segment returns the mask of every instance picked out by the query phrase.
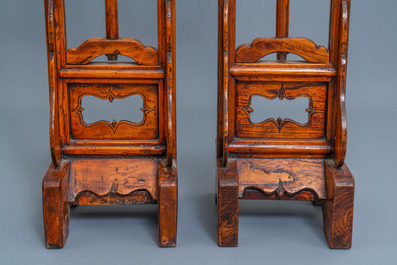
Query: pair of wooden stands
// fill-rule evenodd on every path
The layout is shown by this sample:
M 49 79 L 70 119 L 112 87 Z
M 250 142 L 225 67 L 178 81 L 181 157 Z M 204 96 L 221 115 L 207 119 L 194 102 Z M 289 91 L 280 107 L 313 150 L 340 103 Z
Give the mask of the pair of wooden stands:
M 238 199 L 287 199 L 312 201 L 323 205 L 325 233 L 331 248 L 349 248 L 351 244 L 354 181 L 344 162 L 346 147 L 346 117 L 344 96 L 345 90 L 350 0 L 331 0 L 331 15 L 329 51 L 305 38 L 288 38 L 289 0 L 277 0 L 277 38 L 259 38 L 251 44 L 235 49 L 235 24 L 236 0 L 219 0 L 219 75 L 218 98 L 218 130 L 217 137 L 219 246 L 238 246 Z M 106 0 L 106 38 L 91 38 L 77 48 L 66 49 L 65 14 L 64 0 L 45 0 L 50 94 L 50 136 L 52 163 L 43 180 L 43 206 L 46 247 L 51 248 L 63 247 L 68 234 L 69 205 L 125 205 L 159 203 L 159 246 L 176 246 L 177 194 L 175 98 L 175 0 L 158 0 L 158 50 L 145 46 L 135 39 L 119 39 L 117 7 L 117 0 Z M 86 95 L 111 101 L 136 95 L 143 99 L 143 120 L 138 123 L 124 120 L 102 121 L 85 123 L 82 100 Z M 254 124 L 250 118 L 252 111 L 251 102 L 254 95 L 268 99 L 292 100 L 306 96 L 310 102 L 307 109 L 308 123 L 302 124 L 290 119 L 273 118 Z M 106 55 L 109 61 L 117 61 L 119 55 L 130 57 L 136 63 L 106 62 L 91 62 L 100 55 Z M 287 62 L 288 52 L 301 56 L 306 62 Z M 258 61 L 270 53 L 278 53 L 278 62 Z

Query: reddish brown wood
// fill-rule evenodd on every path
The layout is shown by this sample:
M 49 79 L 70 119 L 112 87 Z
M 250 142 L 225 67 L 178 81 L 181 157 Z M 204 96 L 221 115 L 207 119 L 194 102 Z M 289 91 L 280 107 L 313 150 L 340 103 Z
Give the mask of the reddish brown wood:
M 56 31 L 55 24 L 55 14 L 54 1 L 49 0 L 45 0 L 45 9 L 46 29 L 48 68 L 50 103 L 50 125 L 49 123 L 50 130 L 49 134 L 50 138 L 50 144 L 51 150 L 52 162 L 57 168 L 60 164 L 61 158 L 61 146 L 59 133 L 60 133 L 58 113 L 58 84 L 56 76 L 57 72 L 57 64 L 55 32 Z
M 127 68 L 117 69 L 117 71 L 113 71 L 110 69 L 97 69 L 83 68 L 82 66 L 78 66 L 81 68 L 66 68 L 59 71 L 58 75 L 60 78 L 75 79 L 85 78 L 100 79 L 110 79 L 114 78 L 119 79 L 138 79 L 136 78 L 145 79 L 164 79 L 164 72 L 161 68 L 157 67 L 150 69 L 129 69 Z M 94 66 L 97 68 L 101 68 L 106 65 L 100 65 L 95 64 L 86 66 Z
M 164 247 L 176 247 L 177 231 L 177 216 L 178 194 L 177 171 L 176 165 L 176 161 L 172 162 L 172 167 L 167 166 L 167 161 L 160 161 L 158 171 L 158 183 L 159 217 L 159 246 Z
M 75 159 L 71 160 L 71 170 L 68 197 L 68 202 L 74 202 L 75 198 L 81 193 L 87 191 L 99 196 L 113 195 L 114 196 L 125 196 L 130 194 L 135 191 L 142 190 L 147 191 L 154 200 L 157 200 L 157 179 L 158 161 L 153 158 L 121 158 L 99 159 L 95 158 L 93 159 Z
M 346 97 L 346 82 L 347 68 L 348 46 L 349 18 L 350 20 L 350 0 L 343 0 L 341 7 L 341 18 L 339 41 L 339 69 L 336 93 L 336 95 L 339 99 L 336 106 L 336 127 L 335 150 L 335 161 L 337 166 L 340 167 L 344 165 L 347 143 L 347 128 L 346 105 L 345 99 Z
M 119 38 L 118 16 L 118 7 L 117 0 L 105 0 L 106 25 L 106 38 L 110 40 L 114 40 Z M 117 54 L 107 54 L 108 60 L 111 61 L 117 61 Z
M 271 82 L 238 82 L 236 86 L 237 87 L 236 100 L 236 138 L 278 138 L 317 139 L 323 138 L 325 134 L 325 115 L 326 89 L 326 84 L 322 83 L 307 83 L 301 82 L 297 83 L 287 82 L 289 83 Z M 310 103 L 306 111 L 308 115 L 308 122 L 304 124 L 298 123 L 290 119 L 285 119 L 275 118 L 267 119 L 260 123 L 253 123 L 250 118 L 251 113 L 256 110 L 251 109 L 251 101 L 253 96 L 259 96 L 265 99 L 272 100 L 278 98 L 282 100 L 293 100 L 300 97 L 305 97 L 309 99 Z
M 277 0 L 277 9 L 276 30 L 276 37 L 279 38 L 284 38 L 288 37 L 289 31 L 289 0 Z M 278 53 L 277 55 L 277 59 L 282 62 L 285 62 L 287 58 L 287 54 L 285 53 Z
M 245 44 L 235 50 L 235 26 L 236 0 L 219 0 L 218 75 L 218 123 L 217 146 L 218 176 L 218 221 L 219 246 L 237 246 L 238 199 L 309 200 L 319 203 L 324 203 L 324 229 L 331 248 L 350 248 L 353 204 L 353 178 L 344 163 L 346 148 L 346 117 L 345 96 L 350 0 L 331 0 L 329 50 L 305 38 L 288 37 L 289 19 L 289 0 L 277 0 L 276 37 L 263 37 L 255 39 L 250 45 Z M 286 117 L 264 117 L 263 122 L 252 122 L 251 115 L 255 110 L 251 103 L 254 96 L 259 96 L 265 100 L 294 100 L 303 96 L 310 100 L 306 110 L 309 119 L 302 124 Z M 305 61 L 287 61 L 288 52 L 301 56 Z M 266 61 L 261 58 L 272 53 L 278 53 L 278 61 Z
M 166 70 L 167 76 L 165 80 L 166 93 L 165 102 L 166 139 L 167 151 L 167 165 L 171 167 L 173 162 L 176 155 L 176 110 L 175 101 L 176 93 L 175 89 L 176 85 L 175 70 L 176 65 L 175 56 L 175 0 L 166 0 L 165 3 L 165 11 L 166 17 L 165 21 L 166 55 L 166 64 L 165 68 Z
M 84 191 L 79 193 L 75 198 L 73 202 L 70 203 L 73 205 L 134 205 L 147 204 L 151 204 L 155 203 L 150 193 L 144 190 L 138 190 L 130 193 L 126 195 L 114 194 L 113 193 L 104 195 L 98 195 L 89 191 Z
M 239 81 L 266 81 L 273 80 L 271 81 L 290 82 L 298 81 L 307 82 L 329 82 L 338 74 L 332 64 L 328 63 L 325 64 L 321 63 L 316 63 L 304 64 L 291 61 L 287 61 L 284 63 L 269 61 L 263 61 L 265 62 L 251 63 L 250 64 L 244 63 L 237 63 L 232 67 L 230 68 L 229 73 Z
M 289 197 L 293 197 L 297 194 L 303 191 L 310 191 L 313 195 L 315 199 L 325 199 L 325 189 L 324 168 L 322 159 L 265 159 L 241 158 L 237 160 L 237 173 L 239 177 L 239 197 L 243 198 L 246 189 L 254 188 L 261 191 L 265 195 L 269 196 L 274 195 L 278 198 Z
M 70 108 L 71 136 L 74 139 L 159 139 L 158 116 L 158 85 L 142 84 L 92 84 L 88 83 L 80 84 L 74 84 L 68 84 Z M 134 123 L 129 121 L 101 121 L 91 124 L 86 124 L 83 119 L 83 115 L 82 98 L 88 95 L 92 95 L 100 99 L 112 101 L 115 99 L 121 99 L 136 95 L 140 96 L 143 100 L 144 104 L 141 110 L 143 113 L 143 120 L 138 123 Z
M 69 205 L 67 201 L 67 194 L 69 182 L 68 178 L 70 170 L 70 161 L 62 161 L 59 167 L 55 167 L 52 163 L 44 177 L 42 186 L 43 204 L 43 215 L 45 235 L 45 243 L 47 248 L 62 248 L 64 245 L 68 235 L 69 223 Z
M 323 205 L 324 227 L 325 235 L 330 246 L 332 248 L 342 249 L 351 248 L 352 242 L 353 215 L 354 197 L 354 179 L 346 165 L 344 165 L 340 168 L 337 168 L 335 163 L 330 160 L 325 160 L 325 169 L 327 192 L 327 199 Z
M 64 0 L 45 0 L 50 96 L 50 132 L 51 150 L 53 163 L 43 180 L 43 207 L 46 242 L 48 248 L 62 248 L 67 236 L 69 205 L 112 205 L 159 204 L 159 246 L 176 246 L 177 194 L 176 142 L 175 82 L 175 0 L 158 0 L 158 51 L 141 43 L 135 39 L 119 39 L 117 0 L 105 0 L 107 38 L 91 38 L 76 48 L 66 49 L 65 19 Z M 82 99 L 86 96 L 93 96 L 101 100 L 123 99 L 132 96 L 141 96 L 144 105 L 137 106 L 143 113 L 142 121 L 114 120 L 102 120 L 86 123 L 83 117 Z M 110 60 L 117 60 L 117 54 L 126 55 L 137 63 L 107 62 L 91 62 L 94 58 L 106 54 Z
M 228 247 L 238 247 L 238 223 L 239 205 L 238 201 L 239 193 L 239 186 L 237 176 L 237 161 L 230 159 L 227 168 L 222 167 L 222 160 L 218 164 L 218 169 L 217 173 L 218 181 L 217 200 L 218 210 L 218 240 L 219 246 Z
M 145 46 L 139 41 L 135 39 L 128 39 L 128 38 L 113 40 L 108 40 L 104 38 L 91 38 L 82 44 L 77 48 L 71 48 L 66 52 L 67 64 L 80 64 L 86 64 L 97 57 L 105 54 L 114 55 L 123 55 L 128 57 L 134 60 L 139 64 L 146 65 L 156 65 L 158 60 L 157 57 L 157 51 L 153 48 L 149 46 Z M 112 57 L 111 56 L 112 60 L 117 59 L 117 57 Z
M 253 63 L 259 60 L 263 57 L 272 53 L 282 52 L 283 53 L 292 53 L 300 56 L 308 62 L 319 63 L 329 63 L 329 56 L 328 52 L 326 48 L 322 46 L 318 46 L 310 40 L 305 38 L 267 38 L 263 37 L 255 40 L 250 45 L 246 44 L 241 45 L 239 49 L 236 52 L 236 63 Z

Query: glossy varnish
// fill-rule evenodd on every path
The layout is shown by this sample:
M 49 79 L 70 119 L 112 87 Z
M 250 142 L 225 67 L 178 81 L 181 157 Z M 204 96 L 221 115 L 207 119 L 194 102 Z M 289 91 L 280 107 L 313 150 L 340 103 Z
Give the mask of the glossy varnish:
M 239 199 L 294 200 L 312 201 L 316 205 L 322 205 L 323 210 L 325 235 L 331 248 L 350 248 L 352 239 L 353 204 L 354 200 L 354 180 L 345 163 L 347 129 L 345 99 L 348 39 L 350 10 L 350 0 L 331 0 L 329 39 L 328 49 L 302 37 L 289 37 L 289 0 L 277 0 L 276 36 L 256 38 L 251 44 L 235 45 L 236 13 L 236 0 L 219 0 L 218 94 L 217 169 L 218 237 L 220 246 L 238 246 L 238 237 Z M 268 100 L 292 100 L 305 96 L 310 102 L 307 108 L 308 122 L 303 124 L 288 118 L 273 117 L 258 123 L 251 122 L 251 113 L 255 111 L 250 102 L 255 95 Z M 302 61 L 289 61 L 287 56 L 291 53 L 300 56 Z M 277 61 L 266 61 L 266 55 L 277 53 Z
M 69 211 L 70 205 L 129 205 L 154 203 L 159 205 L 159 246 L 176 246 L 177 210 L 176 124 L 175 118 L 175 0 L 158 0 L 158 49 L 143 44 L 134 38 L 119 38 L 117 0 L 105 0 L 106 38 L 90 38 L 78 47 L 67 49 L 66 44 L 65 6 L 63 0 L 45 0 L 45 11 L 47 35 L 49 88 L 50 98 L 50 138 L 52 162 L 43 180 L 43 208 L 46 248 L 62 248 L 68 235 Z M 123 99 L 134 95 L 142 97 L 144 105 L 139 108 L 143 113 L 143 120 L 138 123 L 124 120 L 120 121 L 109 121 L 101 120 L 87 125 L 82 117 L 84 110 L 81 99 L 86 96 L 93 96 L 101 100 Z M 94 58 L 105 54 L 109 62 L 93 62 Z M 118 62 L 118 55 L 129 57 L 133 62 Z

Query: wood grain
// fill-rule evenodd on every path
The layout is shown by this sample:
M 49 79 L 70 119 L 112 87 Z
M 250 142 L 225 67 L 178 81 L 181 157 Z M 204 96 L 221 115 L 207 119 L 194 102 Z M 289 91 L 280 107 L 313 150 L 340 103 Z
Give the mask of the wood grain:
M 237 164 L 236 160 L 229 159 L 229 163 L 227 167 L 223 167 L 221 160 L 218 164 L 217 174 L 218 182 L 217 198 L 218 214 L 218 244 L 222 247 L 238 247 L 238 227 L 239 215 L 238 190 L 239 186 L 238 179 Z
M 325 171 L 327 191 L 327 198 L 323 206 L 324 232 L 330 247 L 330 248 L 343 249 L 351 248 L 352 242 L 353 217 L 354 195 L 354 179 L 346 165 L 338 168 L 334 161 L 328 160 L 325 163 Z
M 284 38 L 288 37 L 289 31 L 289 7 L 290 5 L 289 0 L 277 0 L 277 4 L 276 25 L 276 37 L 279 38 Z M 287 58 L 287 54 L 285 53 L 278 53 L 277 55 L 277 59 L 281 62 L 285 62 Z
M 70 114 L 72 131 L 71 129 L 71 135 L 73 139 L 156 139 L 159 137 L 158 88 L 156 85 L 144 84 L 88 84 L 90 83 L 82 84 L 73 83 L 68 85 L 69 91 L 71 113 Z M 84 96 L 94 96 L 100 99 L 112 101 L 115 99 L 121 99 L 129 97 L 135 95 L 139 95 L 143 100 L 143 106 L 137 106 L 143 111 L 143 120 L 139 123 L 133 123 L 129 121 L 100 121 L 90 124 L 85 123 L 83 118 L 84 110 L 84 106 L 82 106 L 82 100 Z
M 137 63 L 143 65 L 156 65 L 158 61 L 157 51 L 153 48 L 149 46 L 145 46 L 139 41 L 135 39 L 130 38 L 126 38 L 114 40 L 110 40 L 103 38 L 90 38 L 85 42 L 78 47 L 69 49 L 66 53 L 67 63 L 70 64 L 86 64 L 88 63 L 97 57 L 105 54 L 108 55 L 123 55 L 128 57 L 132 59 Z
M 166 11 L 166 30 L 165 28 L 167 44 L 166 45 L 166 67 L 167 77 L 165 81 L 166 93 L 165 100 L 166 128 L 167 161 L 167 165 L 171 166 L 173 161 L 175 161 L 176 157 L 176 100 L 175 102 L 176 94 L 176 82 L 175 69 L 176 65 L 175 56 L 175 0 L 168 0 L 165 5 Z
M 266 82 L 237 82 L 236 105 L 236 137 L 241 138 L 285 138 L 312 139 L 319 139 L 324 137 L 325 133 L 325 112 L 327 89 L 326 84 L 322 83 L 288 83 Z M 260 123 L 253 123 L 250 117 L 251 113 L 256 110 L 251 108 L 251 101 L 253 96 L 260 96 L 270 100 L 278 98 L 282 98 L 282 100 L 292 100 L 301 97 L 307 97 L 310 102 L 306 109 L 308 117 L 307 123 L 301 124 L 292 120 L 287 117 L 282 120 L 277 117 L 267 119 Z
M 342 179 L 352 179 L 345 164 L 347 126 L 345 100 L 350 0 L 331 0 L 329 39 L 329 48 L 318 46 L 311 40 L 303 37 L 289 37 L 289 0 L 277 0 L 276 36 L 262 37 L 256 39 L 250 44 L 244 44 L 236 50 L 235 44 L 236 16 L 236 0 L 219 0 L 218 21 L 218 94 L 217 161 L 221 161 L 218 167 L 218 233 L 220 246 L 237 246 L 238 222 L 238 199 L 293 200 L 308 200 L 324 204 L 324 229 L 331 248 L 350 248 L 353 204 L 353 194 L 351 185 L 343 183 Z M 300 97 L 307 97 L 310 102 L 307 108 L 308 121 L 301 124 L 287 117 L 265 117 L 262 122 L 252 122 L 250 114 L 256 110 L 251 105 L 252 98 L 257 96 L 270 100 L 293 100 Z M 287 53 L 292 53 L 302 57 L 305 61 L 287 61 Z M 278 61 L 260 60 L 271 53 L 277 53 Z M 335 162 L 331 167 L 330 160 Z
M 237 63 L 229 69 L 230 74 L 239 81 L 263 81 L 272 82 L 276 81 L 285 82 L 330 82 L 338 73 L 331 63 L 303 63 L 291 61 L 287 61 L 283 63 L 270 61 L 266 61 L 258 63 Z
M 273 195 L 280 200 L 286 197 L 291 198 L 301 192 L 307 191 L 312 193 L 313 197 L 307 200 L 321 199 L 325 199 L 325 184 L 323 160 L 319 159 L 264 159 L 242 158 L 237 160 L 237 168 L 239 179 L 239 198 L 244 198 L 245 189 L 254 189 L 262 191 L 265 198 Z
M 336 87 L 336 94 L 338 98 L 336 100 L 336 127 L 335 150 L 335 161 L 338 167 L 343 166 L 345 160 L 347 145 L 347 125 L 346 102 L 346 80 L 347 70 L 348 48 L 348 34 L 349 30 L 350 8 L 350 0 L 343 0 L 341 7 L 341 17 L 342 19 L 340 27 L 339 56 L 339 66 L 338 79 Z
M 68 177 L 70 170 L 70 161 L 63 161 L 58 168 L 51 164 L 43 180 L 42 186 L 43 206 L 43 215 L 45 238 L 45 244 L 47 248 L 62 248 L 66 241 L 69 230 L 69 206 L 66 195 L 69 187 Z
M 329 63 L 329 54 L 326 48 L 322 46 L 318 46 L 312 41 L 306 38 L 280 38 L 262 37 L 254 40 L 251 44 L 244 44 L 240 46 L 236 52 L 236 63 L 253 63 L 259 60 L 265 56 L 274 53 L 292 53 L 297 55 L 303 58 L 308 62 L 315 63 Z
M 43 180 L 43 209 L 46 240 L 46 248 L 60 248 L 64 245 L 68 232 L 69 205 L 127 205 L 153 203 L 159 203 L 159 246 L 176 246 L 177 212 L 176 127 L 175 52 L 175 0 L 157 0 L 158 50 L 144 45 L 136 39 L 119 37 L 117 0 L 105 0 L 106 38 L 90 38 L 76 48 L 66 49 L 66 28 L 64 0 L 45 0 L 45 15 L 46 19 L 50 105 L 50 133 L 51 151 L 53 163 Z M 133 122 L 124 120 L 97 121 L 89 124 L 84 121 L 82 101 L 83 96 L 93 96 L 101 100 L 110 100 L 126 98 L 138 94 L 145 102 L 140 107 L 144 117 L 142 121 Z M 92 60 L 101 55 L 107 55 L 109 60 L 116 61 L 118 55 L 127 56 L 136 62 L 93 62 Z
M 114 40 L 119 38 L 118 16 L 118 5 L 117 0 L 105 0 L 106 25 L 106 38 L 110 40 Z M 111 61 L 116 61 L 117 59 L 117 54 L 107 54 L 108 60 Z
M 70 186 L 68 196 L 68 202 L 75 202 L 76 197 L 82 192 L 89 191 L 100 196 L 109 195 L 122 196 L 129 195 L 132 191 L 143 190 L 148 191 L 153 200 L 157 200 L 157 177 L 158 161 L 152 158 L 106 158 L 104 159 L 76 159 L 71 161 L 71 167 Z
M 175 247 L 177 239 L 177 223 L 178 201 L 178 183 L 176 161 L 171 162 L 172 166 L 168 166 L 166 161 L 163 160 L 159 162 L 158 173 L 158 185 L 159 215 L 159 241 L 158 243 L 160 247 Z
M 50 146 L 51 151 L 52 163 L 57 167 L 61 164 L 61 146 L 60 137 L 58 99 L 58 94 L 57 69 L 56 42 L 56 38 L 54 1 L 50 0 L 45 0 L 45 9 L 46 31 L 47 47 L 48 69 L 49 86 L 50 102 L 50 122 L 49 126 Z

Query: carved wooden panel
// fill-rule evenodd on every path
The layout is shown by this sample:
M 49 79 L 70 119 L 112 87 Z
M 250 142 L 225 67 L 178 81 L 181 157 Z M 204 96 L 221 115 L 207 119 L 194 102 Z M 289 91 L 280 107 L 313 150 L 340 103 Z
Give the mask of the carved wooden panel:
M 139 41 L 135 39 L 130 38 L 126 39 L 110 40 L 103 38 L 91 38 L 85 42 L 78 47 L 69 49 L 66 53 L 67 64 L 86 64 L 98 57 L 105 54 L 108 55 L 113 55 L 113 57 L 119 55 L 123 55 L 128 57 L 134 60 L 139 64 L 144 65 L 157 65 L 158 61 L 157 51 L 153 48 L 149 46 L 145 46 Z
M 255 39 L 251 44 L 244 44 L 240 46 L 236 52 L 236 62 L 241 63 L 253 63 L 259 60 L 263 57 L 276 52 L 289 53 L 295 54 L 303 58 L 308 62 L 317 63 L 329 63 L 329 54 L 326 48 L 322 46 L 318 46 L 312 41 L 308 39 L 304 38 L 275 38 L 263 37 Z
M 144 203 L 148 201 L 157 200 L 157 180 L 158 160 L 151 158 L 120 158 L 116 159 L 77 159 L 71 161 L 70 180 L 70 187 L 68 197 L 68 201 L 79 203 L 89 200 L 91 204 L 98 204 L 115 203 L 113 198 L 117 198 L 119 202 L 123 202 L 123 197 L 130 197 L 130 200 L 125 201 L 125 204 L 133 204 L 133 202 Z M 149 194 L 149 198 L 146 198 L 148 194 L 142 193 L 143 190 Z
M 135 139 L 158 139 L 159 135 L 158 128 L 158 88 L 157 84 L 88 84 L 72 83 L 68 84 L 70 103 L 71 135 L 73 139 Z M 143 119 L 138 124 L 127 120 L 116 121 L 116 119 L 109 121 L 102 120 L 94 123 L 88 124 L 84 121 L 83 116 L 84 109 L 82 106 L 82 99 L 86 96 L 93 96 L 103 100 L 108 100 L 111 102 L 115 99 L 123 99 L 135 95 L 139 95 L 143 100 L 143 106 L 137 106 L 143 113 Z
M 292 139 L 296 138 L 303 139 L 318 139 L 324 137 L 325 127 L 325 114 L 327 87 L 326 83 L 300 83 L 288 82 L 284 83 L 276 82 L 238 82 L 236 89 L 236 136 L 239 138 L 277 138 Z M 252 122 L 250 114 L 256 110 L 252 108 L 252 99 L 255 95 L 268 100 L 273 100 L 277 98 L 281 100 L 293 100 L 302 97 L 306 97 L 310 100 L 306 109 L 301 110 L 307 113 L 308 118 L 306 123 L 302 124 L 288 118 L 276 117 L 265 119 L 261 122 L 257 123 Z
M 245 158 L 237 160 L 237 168 L 239 179 L 239 197 L 243 198 L 246 192 L 253 190 L 260 191 L 263 195 L 279 199 L 284 199 L 293 198 L 302 193 L 307 193 L 299 199 L 324 199 L 326 196 L 325 188 L 324 163 L 322 159 L 265 159 Z

